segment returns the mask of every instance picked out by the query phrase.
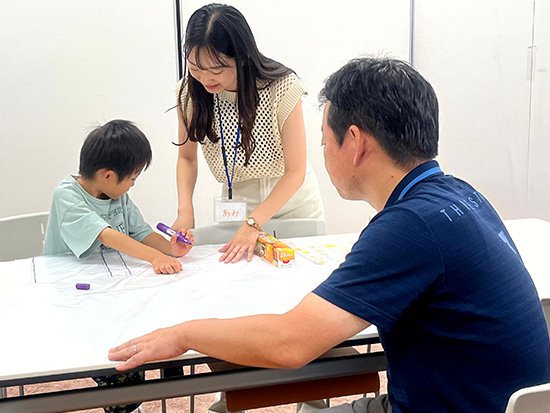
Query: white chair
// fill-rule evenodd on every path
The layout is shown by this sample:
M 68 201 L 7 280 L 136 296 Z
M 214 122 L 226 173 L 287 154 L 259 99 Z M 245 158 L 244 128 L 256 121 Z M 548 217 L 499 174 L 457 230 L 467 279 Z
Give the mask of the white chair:
M 37 213 L 0 218 L 0 261 L 6 261 L 43 255 L 43 250 L 44 236 L 49 214 L 48 212 Z
M 6 261 L 43 255 L 43 250 L 44 236 L 49 214 L 48 212 L 37 213 L 0 218 L 0 261 Z M 0 387 L 0 399 L 7 396 L 6 389 Z M 24 387 L 21 385 L 19 388 L 20 395 L 24 395 Z
M 319 235 L 326 235 L 326 230 L 325 221 L 322 219 L 308 218 L 300 218 L 298 219 L 273 219 L 264 224 L 262 227 L 265 232 L 279 238 L 288 238 Z M 220 223 L 209 226 L 199 227 L 192 230 L 195 240 L 195 245 L 214 244 L 220 244 L 228 242 L 234 234 L 237 229 L 242 225 L 242 222 L 230 222 L 226 223 Z
M 550 299 L 543 299 L 542 298 L 541 303 L 546 321 L 549 333 L 550 333 Z
M 550 410 L 550 383 L 546 383 L 541 385 L 520 389 L 512 394 L 508 402 L 505 413 L 548 413 Z

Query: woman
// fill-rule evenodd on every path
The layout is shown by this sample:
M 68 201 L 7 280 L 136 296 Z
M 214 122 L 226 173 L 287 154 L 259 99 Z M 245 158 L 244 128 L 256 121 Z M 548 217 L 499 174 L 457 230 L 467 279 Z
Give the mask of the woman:
M 188 76 L 178 84 L 179 154 L 177 166 L 178 216 L 173 226 L 193 228 L 195 224 L 192 198 L 197 176 L 197 147 L 200 142 L 205 158 L 214 176 L 223 186 L 221 203 L 246 201 L 240 225 L 229 242 L 222 247 L 220 261 L 237 262 L 244 256 L 250 261 L 262 225 L 272 218 L 319 218 L 323 215 L 316 175 L 306 166 L 307 149 L 301 99 L 305 88 L 292 70 L 260 53 L 250 28 L 242 14 L 232 6 L 211 4 L 202 7 L 193 13 L 187 25 L 184 47 Z

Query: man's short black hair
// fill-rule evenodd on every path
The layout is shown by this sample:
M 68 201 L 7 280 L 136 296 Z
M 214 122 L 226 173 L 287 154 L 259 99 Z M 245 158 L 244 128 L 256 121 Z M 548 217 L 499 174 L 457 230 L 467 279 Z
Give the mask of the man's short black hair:
M 80 156 L 79 174 L 86 179 L 93 179 L 97 171 L 101 169 L 113 170 L 117 175 L 120 181 L 149 166 L 152 159 L 152 153 L 150 144 L 145 135 L 132 122 L 125 120 L 113 120 L 89 132 L 81 149 Z
M 349 127 L 355 125 L 373 136 L 389 156 L 399 165 L 405 167 L 413 166 L 420 160 L 434 159 L 437 155 L 439 131 L 438 124 L 438 102 L 434 91 L 430 84 L 408 63 L 396 59 L 364 57 L 352 60 L 328 78 L 319 96 L 322 103 L 330 102 L 327 117 L 327 123 L 333 130 L 340 146 Z

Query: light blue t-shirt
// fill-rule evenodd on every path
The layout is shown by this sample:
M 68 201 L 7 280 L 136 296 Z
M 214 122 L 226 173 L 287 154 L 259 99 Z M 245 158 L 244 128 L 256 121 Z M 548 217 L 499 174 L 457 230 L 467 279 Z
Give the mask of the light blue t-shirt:
M 154 231 L 144 220 L 138 209 L 130 199 L 127 193 L 118 199 L 98 199 L 89 194 L 76 180 L 74 176 L 70 176 L 59 183 L 53 193 L 52 202 L 46 233 L 44 249 L 44 255 L 72 253 L 78 258 L 83 258 L 98 250 L 101 244 L 98 237 L 102 230 L 109 227 L 123 233 L 140 242 Z

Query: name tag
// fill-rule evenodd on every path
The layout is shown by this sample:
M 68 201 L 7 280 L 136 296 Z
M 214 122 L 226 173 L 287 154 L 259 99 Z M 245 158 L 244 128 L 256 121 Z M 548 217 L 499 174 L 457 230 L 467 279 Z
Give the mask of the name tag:
M 247 218 L 246 203 L 246 198 L 242 197 L 233 197 L 233 199 L 224 198 L 220 197 L 214 197 L 214 220 L 217 222 L 224 222 L 243 221 Z

